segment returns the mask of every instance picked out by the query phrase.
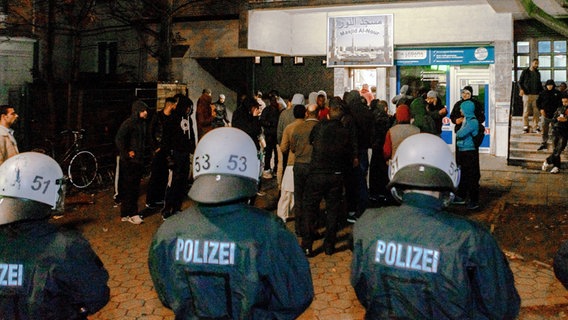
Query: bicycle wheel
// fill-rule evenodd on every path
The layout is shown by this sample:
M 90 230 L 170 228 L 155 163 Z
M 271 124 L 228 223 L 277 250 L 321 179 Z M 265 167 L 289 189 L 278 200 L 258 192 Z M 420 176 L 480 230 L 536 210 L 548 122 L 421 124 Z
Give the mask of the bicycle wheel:
M 95 179 L 97 175 L 98 165 L 96 157 L 92 153 L 88 151 L 81 151 L 75 154 L 69 163 L 68 170 L 68 177 L 73 186 L 77 188 L 85 188 L 89 186 Z

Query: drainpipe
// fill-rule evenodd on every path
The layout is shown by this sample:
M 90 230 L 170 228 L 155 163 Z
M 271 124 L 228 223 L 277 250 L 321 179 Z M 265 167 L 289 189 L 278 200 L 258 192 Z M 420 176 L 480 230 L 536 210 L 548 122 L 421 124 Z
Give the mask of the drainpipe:
M 531 0 L 520 0 L 520 2 L 529 16 L 530 17 L 542 23 L 548 27 L 554 30 L 560 34 L 568 38 L 568 24 L 560 20 L 555 18 L 544 11 L 540 8 Z

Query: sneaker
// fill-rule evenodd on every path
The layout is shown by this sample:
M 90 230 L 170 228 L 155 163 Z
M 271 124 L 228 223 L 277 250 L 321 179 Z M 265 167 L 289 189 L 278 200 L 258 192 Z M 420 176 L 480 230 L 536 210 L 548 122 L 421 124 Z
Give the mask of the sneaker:
M 65 216 L 62 214 L 60 215 L 54 215 L 51 217 L 55 220 L 57 220 L 62 218 Z
M 550 173 L 555 174 L 559 173 L 559 168 L 557 167 L 553 167 L 551 171 L 550 172 Z
M 549 165 L 546 160 L 545 162 L 544 160 L 542 167 L 542 171 L 547 171 Z
M 157 201 L 159 202 L 151 203 L 146 203 L 145 206 L 146 208 L 151 209 L 155 209 L 159 207 L 164 205 L 164 202 L 162 201 Z
M 529 133 L 529 128 L 528 127 L 524 127 L 523 129 L 523 133 Z
M 125 216 L 127 217 L 121 217 L 121 222 L 128 222 L 130 218 L 131 217 Z
M 348 213 L 347 222 L 351 223 L 355 223 L 357 221 L 357 217 L 356 212 L 353 211 Z
M 466 207 L 466 209 L 471 210 L 475 210 L 479 209 L 479 204 L 476 202 L 469 202 Z
M 547 145 L 548 144 L 544 143 L 536 150 L 538 151 L 545 150 L 547 149 Z
M 143 220 L 140 215 L 137 215 L 129 217 L 128 222 L 129 222 L 133 224 L 138 225 L 143 223 Z
M 265 170 L 263 173 L 262 177 L 265 179 L 272 179 L 273 177 L 272 172 L 271 174 L 271 170 Z
M 535 132 L 537 133 L 541 133 L 540 127 L 536 127 Z
M 458 196 L 455 196 L 453 200 L 452 199 L 452 204 L 457 205 L 462 205 L 466 204 L 466 203 L 465 199 L 462 198 Z

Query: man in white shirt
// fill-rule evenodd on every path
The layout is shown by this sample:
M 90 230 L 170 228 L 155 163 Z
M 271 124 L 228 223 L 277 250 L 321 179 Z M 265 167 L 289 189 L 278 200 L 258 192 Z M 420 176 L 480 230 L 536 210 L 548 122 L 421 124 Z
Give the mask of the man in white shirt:
M 0 165 L 9 158 L 19 153 L 16 140 L 13 134 L 14 130 L 10 128 L 15 122 L 18 118 L 18 114 L 15 112 L 14 108 L 8 105 L 2 105 L 0 108 Z

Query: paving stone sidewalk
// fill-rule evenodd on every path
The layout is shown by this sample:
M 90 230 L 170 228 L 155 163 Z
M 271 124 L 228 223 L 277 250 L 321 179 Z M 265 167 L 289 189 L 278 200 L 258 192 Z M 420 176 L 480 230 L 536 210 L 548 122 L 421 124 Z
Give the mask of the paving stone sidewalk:
M 101 311 L 88 318 L 109 320 L 114 319 L 174 319 L 172 312 L 161 305 L 153 288 L 147 266 L 148 248 L 153 234 L 162 222 L 161 216 L 157 212 L 146 217 L 143 225 L 133 225 L 119 220 L 119 208 L 113 206 L 112 190 L 101 190 L 94 195 L 94 204 L 71 204 L 75 200 L 70 196 L 65 216 L 54 223 L 81 230 L 89 240 L 103 261 L 110 274 L 111 300 Z M 347 247 L 347 236 L 351 230 L 350 225 L 341 230 L 340 238 L 344 240 L 338 244 L 340 251 L 330 256 L 320 254 L 310 260 L 316 296 L 311 306 L 299 319 L 304 320 L 320 320 L 364 319 L 364 310 L 357 300 L 349 281 L 351 254 Z M 536 171 L 525 170 L 521 168 L 505 166 L 505 159 L 482 155 L 482 186 L 501 191 L 504 201 L 511 203 L 531 203 L 533 197 L 527 194 L 533 184 L 546 185 L 544 198 L 547 204 L 551 204 L 568 201 L 568 195 L 558 191 L 565 187 L 566 174 L 544 176 Z M 515 275 L 516 285 L 522 299 L 522 310 L 519 319 L 528 320 L 537 320 L 550 319 L 530 311 L 526 307 L 549 305 L 568 305 L 568 293 L 555 278 L 549 265 L 538 262 L 521 260 L 511 252 L 509 256 L 512 269 Z M 274 201 L 274 193 L 267 192 L 265 201 Z M 293 222 L 288 222 L 288 227 L 293 229 Z M 567 315 L 560 313 L 557 318 L 562 318 Z M 140 197 L 141 206 L 144 198 Z M 184 206 L 190 205 L 187 200 Z M 315 248 L 320 244 L 316 241 Z

